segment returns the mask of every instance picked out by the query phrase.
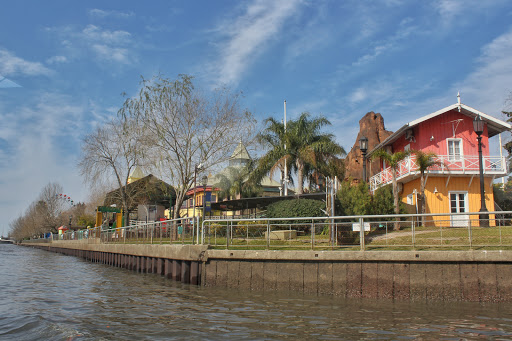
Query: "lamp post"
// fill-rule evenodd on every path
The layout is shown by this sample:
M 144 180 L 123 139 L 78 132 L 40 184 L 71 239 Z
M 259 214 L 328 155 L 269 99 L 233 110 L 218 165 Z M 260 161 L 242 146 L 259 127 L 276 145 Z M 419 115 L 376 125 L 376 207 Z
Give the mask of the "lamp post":
M 206 175 L 202 177 L 203 191 L 203 203 L 202 201 L 203 207 L 203 209 L 202 216 L 204 222 L 206 215 L 206 190 L 207 186 L 208 176 L 206 176 Z M 199 236 L 199 230 L 198 232 L 198 238 Z
M 193 218 L 192 223 L 193 221 L 192 228 L 193 234 L 196 230 L 196 225 L 195 221 L 196 219 L 195 215 L 196 199 L 196 184 L 197 172 L 202 170 L 202 165 L 201 163 L 197 165 L 195 165 L 194 170 L 194 182 L 193 201 Z M 194 241 L 194 236 L 192 236 L 192 244 Z
M 473 121 L 474 130 L 477 135 L 478 144 L 479 162 L 480 191 L 481 203 L 480 213 L 479 218 L 481 226 L 488 226 L 489 215 L 485 213 L 489 212 L 486 207 L 485 200 L 484 175 L 483 177 L 483 164 L 481 136 L 484 130 L 484 122 L 479 114 Z
M 364 136 L 360 138 L 359 143 L 360 148 L 363 158 L 363 181 L 366 182 L 366 153 L 368 149 L 368 138 L 367 138 Z

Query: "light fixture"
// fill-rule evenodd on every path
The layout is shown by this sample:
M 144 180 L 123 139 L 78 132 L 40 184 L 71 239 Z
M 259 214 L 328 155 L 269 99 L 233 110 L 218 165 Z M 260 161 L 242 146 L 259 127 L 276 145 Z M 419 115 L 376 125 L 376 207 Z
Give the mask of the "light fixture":
M 362 136 L 359 141 L 360 149 L 363 159 L 363 182 L 366 182 L 366 153 L 368 149 L 368 138 L 364 136 Z
M 433 135 L 430 137 L 430 141 L 433 141 L 434 140 L 434 136 Z
M 479 217 L 480 226 L 489 227 L 489 218 L 488 211 L 486 207 L 485 198 L 484 180 L 483 171 L 482 141 L 482 135 L 484 131 L 484 122 L 479 114 L 473 121 L 474 130 L 477 135 L 478 146 L 479 164 L 480 193 L 480 197 L 481 205 Z
M 437 194 L 438 192 L 437 187 L 435 187 L 434 192 L 434 194 Z
M 479 115 L 475 117 L 473 121 L 473 125 L 475 133 L 479 136 L 483 133 L 484 129 L 484 122 L 481 117 L 480 115 Z

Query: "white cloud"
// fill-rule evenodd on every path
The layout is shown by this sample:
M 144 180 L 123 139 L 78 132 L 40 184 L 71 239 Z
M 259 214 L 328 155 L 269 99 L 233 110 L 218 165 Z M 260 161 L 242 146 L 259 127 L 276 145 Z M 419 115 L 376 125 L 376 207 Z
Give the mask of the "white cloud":
M 248 67 L 265 49 L 266 45 L 271 39 L 275 39 L 287 19 L 291 17 L 297 9 L 301 2 L 300 0 L 285 0 L 281 1 L 265 0 L 257 0 L 250 3 L 245 9 L 245 13 L 237 18 L 223 23 L 217 30 L 218 33 L 227 37 L 227 39 L 219 45 L 220 55 L 219 60 L 215 66 L 217 76 L 219 81 L 226 84 L 236 84 Z
M 82 37 L 88 41 L 93 42 L 100 42 L 105 44 L 116 45 L 125 45 L 131 43 L 131 34 L 128 32 L 120 30 L 115 31 L 103 30 L 99 27 L 94 25 L 89 25 L 82 30 Z
M 472 0 L 438 0 L 433 4 L 440 17 L 442 25 L 451 25 L 455 23 L 459 25 L 462 23 L 468 24 L 469 23 L 475 23 L 474 19 L 466 15 L 469 13 L 477 13 L 480 17 L 486 14 L 487 9 L 500 8 L 503 4 L 507 4 L 509 0 L 494 0 L 490 1 Z M 456 17 L 458 21 L 453 21 Z
M 413 26 L 408 26 L 411 22 L 410 20 L 406 19 L 401 22 L 399 28 L 395 34 L 388 38 L 381 41 L 377 44 L 373 48 L 371 52 L 367 54 L 362 56 L 356 61 L 351 66 L 361 66 L 370 62 L 376 59 L 380 55 L 394 49 L 398 48 L 402 42 L 412 34 L 413 34 L 417 31 L 417 27 Z
M 78 32 L 74 27 L 47 28 L 47 31 L 57 34 L 61 39 L 62 46 L 66 49 L 70 56 L 59 56 L 67 59 L 65 60 L 81 58 L 88 52 L 92 53 L 97 61 L 101 63 L 106 62 L 115 62 L 125 64 L 130 64 L 137 60 L 133 51 L 134 42 L 132 36 L 129 32 L 122 30 L 108 30 L 96 25 L 88 25 Z
M 357 88 L 349 97 L 349 101 L 353 103 L 359 102 L 365 99 L 366 99 L 367 95 L 366 90 L 363 88 Z
M 287 44 L 287 51 L 285 60 L 285 64 L 291 63 L 296 59 L 310 53 L 314 53 L 323 47 L 324 47 L 336 39 L 336 32 L 332 32 L 332 28 L 325 24 L 328 22 L 328 15 L 329 11 L 325 3 L 319 2 L 310 5 L 304 12 L 307 13 L 307 17 L 313 17 L 305 22 L 298 26 L 294 36 Z
M 67 57 L 59 55 L 55 56 L 53 56 L 49 58 L 46 60 L 47 64 L 55 64 L 64 63 L 68 62 L 68 61 Z
M 50 75 L 52 71 L 39 62 L 32 62 L 28 61 L 16 56 L 8 50 L 0 48 L 0 74 L 9 75 L 7 76 L 14 75 L 34 76 L 43 75 Z
M 500 117 L 500 113 L 505 107 L 504 101 L 507 99 L 512 90 L 510 79 L 512 79 L 512 58 L 509 57 L 512 53 L 512 29 L 509 30 L 481 48 L 481 55 L 477 60 L 477 66 L 473 72 L 466 76 L 464 80 L 454 86 L 453 92 L 460 90 L 463 103 L 465 103 L 478 109 L 479 108 L 485 112 L 496 117 Z
M 135 16 L 135 13 L 131 11 L 127 11 L 107 10 L 96 9 L 92 9 L 88 12 L 90 16 L 95 17 L 101 18 L 112 17 L 124 19 L 129 18 Z
M 114 47 L 102 44 L 94 44 L 92 47 L 98 57 L 103 60 L 117 62 L 125 64 L 129 64 L 130 62 L 129 56 L 128 49 L 124 48 Z

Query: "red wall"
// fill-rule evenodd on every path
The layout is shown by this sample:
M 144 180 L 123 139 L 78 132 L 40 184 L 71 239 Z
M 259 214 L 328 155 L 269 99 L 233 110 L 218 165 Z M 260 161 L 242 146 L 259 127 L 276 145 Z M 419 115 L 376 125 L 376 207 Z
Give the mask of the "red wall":
M 400 136 L 393 144 L 393 152 L 404 150 L 405 145 L 410 144 L 410 150 L 421 150 L 427 152 L 431 151 L 439 155 L 448 155 L 446 138 L 462 138 L 463 156 L 478 155 L 478 149 L 477 136 L 473 128 L 473 119 L 454 110 L 452 110 L 423 122 L 413 128 L 415 140 L 415 142 L 410 142 L 405 139 L 405 135 Z M 487 124 L 485 125 L 482 137 L 482 152 L 484 156 L 489 156 Z M 457 127 L 453 136 L 452 120 L 463 119 L 459 124 L 453 121 L 453 127 Z M 432 136 L 435 138 L 431 141 Z

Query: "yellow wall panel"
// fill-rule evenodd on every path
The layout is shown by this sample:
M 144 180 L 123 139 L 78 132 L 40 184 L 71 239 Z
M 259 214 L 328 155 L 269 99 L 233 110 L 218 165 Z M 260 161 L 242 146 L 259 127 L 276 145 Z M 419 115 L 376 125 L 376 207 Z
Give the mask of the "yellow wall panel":
M 441 177 L 429 176 L 427 180 L 425 191 L 426 203 L 426 213 L 450 213 L 449 191 L 468 192 L 467 200 L 469 212 L 477 212 L 481 209 L 480 196 L 480 184 L 478 176 L 474 176 L 472 180 L 470 176 L 464 177 L 451 177 L 448 182 L 448 177 Z M 403 190 L 401 194 L 403 202 L 407 202 L 407 195 L 413 194 L 415 189 L 419 198 L 420 186 L 420 178 L 417 178 L 403 185 Z M 486 207 L 488 211 L 494 211 L 494 201 L 490 178 L 485 178 L 485 195 Z M 478 215 L 471 215 L 469 219 L 478 219 Z M 438 221 L 445 219 L 445 217 L 434 217 Z M 415 206 L 415 195 L 413 195 L 413 203 Z M 490 219 L 495 219 L 492 214 Z M 418 207 L 419 214 L 421 209 Z M 437 193 L 434 192 L 437 188 Z

